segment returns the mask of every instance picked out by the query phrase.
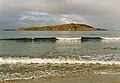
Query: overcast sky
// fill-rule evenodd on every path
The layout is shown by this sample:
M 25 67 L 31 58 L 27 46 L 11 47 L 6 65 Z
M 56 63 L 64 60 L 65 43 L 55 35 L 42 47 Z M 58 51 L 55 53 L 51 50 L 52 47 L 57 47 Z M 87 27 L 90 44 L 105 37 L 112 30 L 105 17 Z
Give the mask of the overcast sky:
M 37 26 L 58 24 L 69 23 L 81 23 L 90 25 L 94 27 L 109 29 L 117 30 L 118 28 L 120 31 L 120 0 L 0 0 L 0 28 L 11 28 L 22 27 Z

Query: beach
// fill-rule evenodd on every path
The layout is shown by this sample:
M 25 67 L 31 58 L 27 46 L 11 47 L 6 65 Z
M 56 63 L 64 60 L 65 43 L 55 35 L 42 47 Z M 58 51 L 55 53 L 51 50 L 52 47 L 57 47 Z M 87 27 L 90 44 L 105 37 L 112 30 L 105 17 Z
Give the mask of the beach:
M 120 19 L 119 17 L 120 13 L 119 8 L 120 10 L 120 0 L 100 0 L 102 1 L 94 0 L 0 0 L 0 83 L 120 83 L 120 23 Z
M 120 81 L 120 65 L 114 64 L 91 64 L 93 63 L 89 64 L 84 64 L 86 63 L 81 64 L 75 63 L 77 64 L 70 64 L 66 63 L 62 64 L 52 64 L 49 63 L 45 64 L 24 64 L 24 65 L 20 67 L 25 70 L 21 70 L 22 73 L 24 71 L 25 73 L 20 75 L 16 73 L 15 75 L 9 74 L 7 78 L 5 80 L 5 76 L 4 78 L 0 83 L 119 83 Z M 35 71 L 37 72 L 32 73 L 28 72 L 28 69 L 27 66 L 33 66 L 37 68 L 34 68 L 34 72 Z M 25 77 L 27 76 L 23 75 L 27 73 L 31 75 L 29 76 L 33 75 L 33 77 Z M 11 68 L 15 69 L 16 65 L 21 65 L 19 64 L 15 64 L 13 65 L 9 65 L 14 67 Z M 38 73 L 37 75 L 39 74 L 39 76 L 34 76 L 36 75 L 34 74 Z M 7 72 L 14 71 L 8 69 L 9 71 Z M 44 74 L 39 72 L 43 71 L 44 73 Z M 12 78 L 13 78 L 16 77 L 15 79 L 11 79 Z M 39 71 L 37 71 L 35 70 L 38 70 L 39 67 Z M 20 78 L 21 75 L 21 80 Z M 25 69 L 26 67 L 27 69 Z M 9 80 L 10 78 L 11 80 Z M 9 76 L 9 79 L 8 78 Z M 18 78 L 20 79 L 17 79 Z
M 26 80 L 20 80 L 12 81 L 0 82 L 1 83 L 120 83 L 120 79 L 118 78 L 120 78 L 120 74 L 103 74 L 99 75 L 94 75 L 79 77 L 65 77 L 57 78 L 59 77 L 52 78 L 48 77 L 50 78 L 41 78 Z

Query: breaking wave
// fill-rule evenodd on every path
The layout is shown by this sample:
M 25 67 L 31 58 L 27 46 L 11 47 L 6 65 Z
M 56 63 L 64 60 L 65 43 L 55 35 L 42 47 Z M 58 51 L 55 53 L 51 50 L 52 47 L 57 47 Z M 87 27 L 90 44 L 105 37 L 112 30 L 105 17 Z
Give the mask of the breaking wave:
M 0 57 L 0 68 L 1 66 L 0 75 L 0 81 L 15 80 L 24 80 L 37 78 L 46 77 L 66 76 L 72 75 L 81 76 L 92 74 L 99 74 L 103 71 L 101 70 L 107 70 L 111 69 L 114 74 L 114 68 L 116 68 L 117 74 L 119 73 L 120 63 L 120 61 L 97 61 L 93 60 L 89 61 L 81 60 L 71 59 L 67 59 L 63 58 L 59 59 L 55 58 L 51 59 L 33 58 L 23 57 L 19 58 L 21 57 L 16 58 L 10 57 L 5 57 L 7 58 Z
M 113 40 L 120 40 L 120 37 L 49 37 L 37 38 L 33 38 L 29 37 L 31 38 L 10 38 L 0 39 L 1 40 L 51 40 L 49 39 L 58 40 L 75 40 L 88 39 L 100 39 Z
M 107 43 L 112 42 L 120 42 L 120 37 L 44 37 L 42 38 L 10 38 L 0 39 L 0 41 L 9 41 L 22 42 L 60 42 L 58 43 L 65 42 L 91 42 L 89 41 L 96 42 L 109 42 Z
M 104 40 L 120 40 L 120 37 L 100 37 Z
M 63 58 L 59 59 L 57 58 L 49 59 L 35 58 L 26 58 L 28 57 L 24 58 L 26 57 L 18 58 L 11 58 L 13 57 L 6 58 L 0 57 L 0 64 L 12 64 L 21 63 L 25 64 L 36 63 L 43 64 L 47 63 L 58 64 L 66 63 L 71 64 L 77 64 L 75 63 L 83 64 L 81 63 L 90 64 L 88 63 L 97 64 L 97 63 L 104 64 L 120 64 L 120 61 L 104 61 L 106 60 L 101 61 L 97 60 L 99 61 L 95 60 L 89 60 L 91 61 L 86 60 L 82 60 L 70 59 Z

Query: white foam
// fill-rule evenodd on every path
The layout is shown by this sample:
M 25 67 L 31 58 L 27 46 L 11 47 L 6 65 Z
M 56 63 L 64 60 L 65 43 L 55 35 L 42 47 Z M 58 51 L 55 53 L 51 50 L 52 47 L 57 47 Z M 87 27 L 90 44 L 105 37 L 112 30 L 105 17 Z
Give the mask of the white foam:
M 100 37 L 104 40 L 120 40 L 120 37 Z
M 119 64 L 120 66 L 120 61 L 85 61 L 81 60 L 69 59 L 63 59 L 65 58 L 61 59 L 48 59 L 34 58 L 4 58 L 0 57 L 0 64 L 11 64 L 22 63 L 26 64 L 33 63 L 45 64 L 46 63 L 59 64 L 66 63 L 71 64 L 80 63 L 78 64 L 86 63 L 86 64 L 90 63 L 97 64 L 97 63 L 104 64 Z
M 56 37 L 56 39 L 60 42 L 79 42 L 81 39 L 81 37 L 77 38 L 62 38 Z
M 102 75 L 107 74 L 105 75 L 109 74 L 107 75 L 112 74 L 120 74 L 120 72 L 116 72 L 104 71 L 98 71 L 100 72 L 95 72 L 95 74 L 104 74 Z

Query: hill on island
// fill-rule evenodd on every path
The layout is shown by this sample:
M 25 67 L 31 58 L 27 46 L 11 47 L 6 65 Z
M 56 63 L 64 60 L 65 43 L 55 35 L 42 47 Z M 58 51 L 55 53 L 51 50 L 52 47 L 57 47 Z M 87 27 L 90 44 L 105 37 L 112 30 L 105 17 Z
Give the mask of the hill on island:
M 62 24 L 58 25 L 46 26 L 37 26 L 29 27 L 25 28 L 27 27 L 23 28 L 25 27 L 21 28 L 16 28 L 15 31 L 93 31 L 100 30 L 104 30 L 106 29 L 95 28 L 91 26 L 84 24 L 76 24 L 72 23 L 70 24 Z M 9 29 L 8 28 L 8 30 L 9 30 Z

